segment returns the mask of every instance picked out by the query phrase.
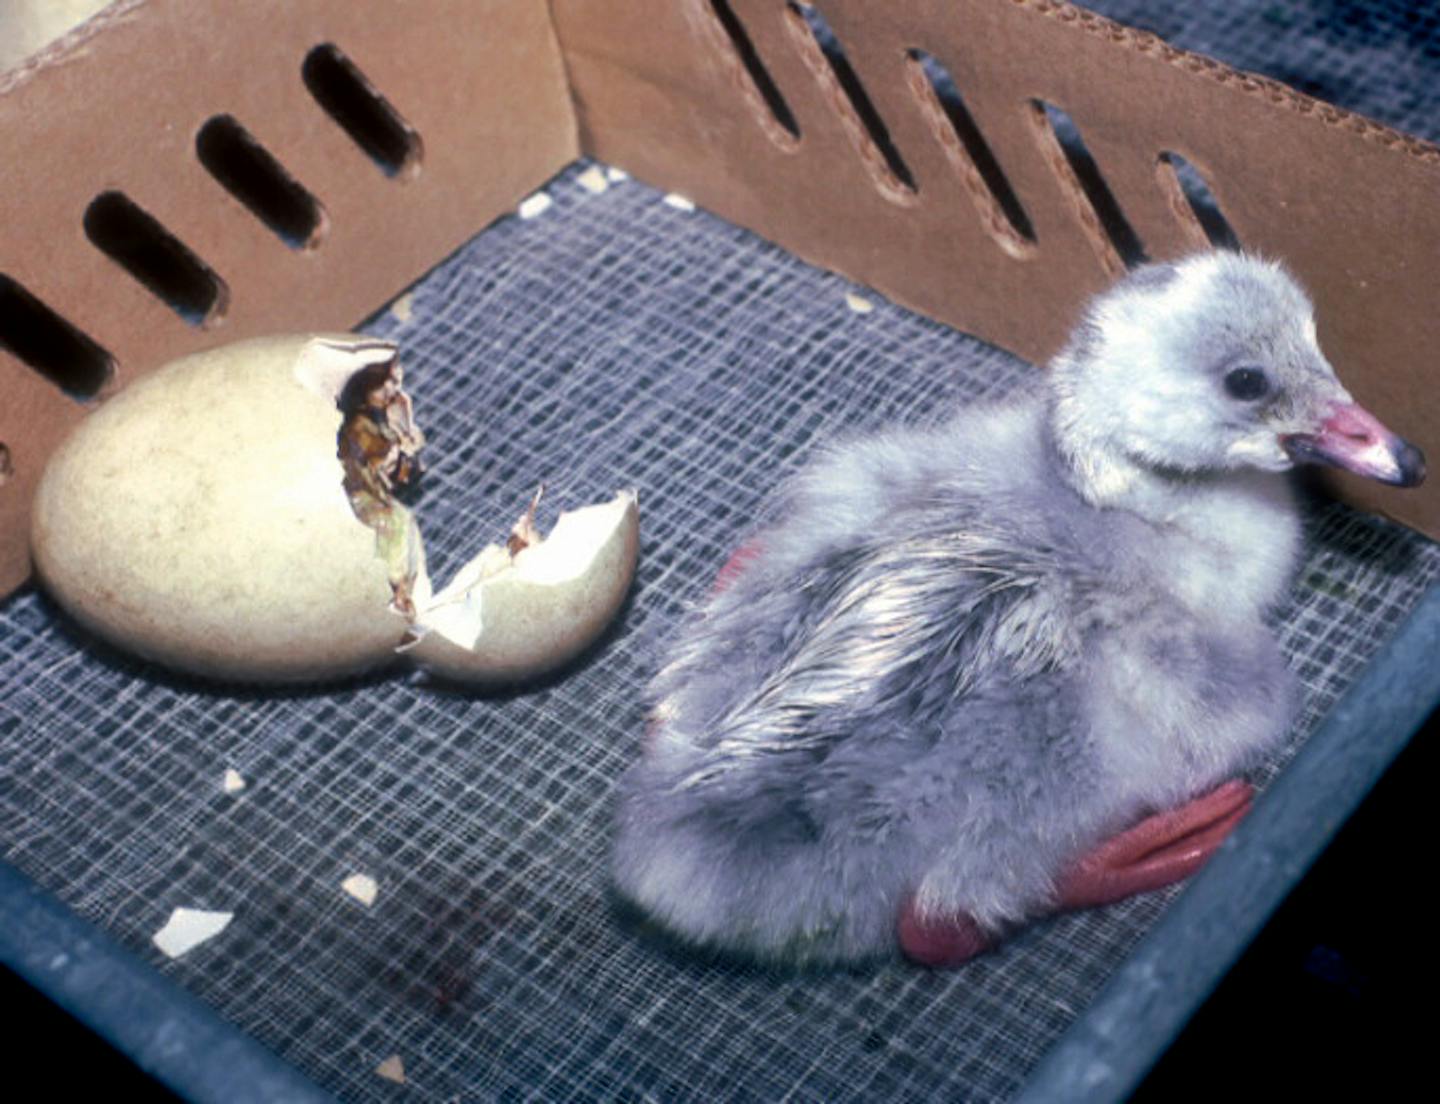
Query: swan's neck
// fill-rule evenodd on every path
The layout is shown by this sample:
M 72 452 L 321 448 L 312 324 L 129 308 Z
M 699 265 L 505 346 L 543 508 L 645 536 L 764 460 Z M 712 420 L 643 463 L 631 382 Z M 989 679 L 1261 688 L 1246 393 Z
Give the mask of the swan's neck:
M 1293 488 L 1288 476 L 1249 469 L 1199 473 L 1171 472 L 1144 466 L 1098 440 L 1086 439 L 1085 431 L 1052 419 L 1051 436 L 1060 475 L 1096 510 L 1124 512 L 1144 522 L 1154 538 L 1148 542 L 1146 572 L 1190 608 L 1219 615 L 1257 616 L 1274 606 L 1286 594 L 1299 556 L 1301 529 Z

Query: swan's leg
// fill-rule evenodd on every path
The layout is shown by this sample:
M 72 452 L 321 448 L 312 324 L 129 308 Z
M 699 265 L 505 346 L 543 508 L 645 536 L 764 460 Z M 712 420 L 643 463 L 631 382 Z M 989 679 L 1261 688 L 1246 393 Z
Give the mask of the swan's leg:
M 1202 866 L 1250 809 L 1254 788 L 1236 779 L 1180 807 L 1151 816 L 1098 846 L 1070 866 L 1058 882 L 1056 904 L 1060 912 L 1110 903 L 1181 881 Z M 922 919 L 909 901 L 902 907 L 897 927 L 900 946 L 907 957 L 923 965 L 952 968 L 991 948 L 998 938 L 986 932 L 965 912 Z

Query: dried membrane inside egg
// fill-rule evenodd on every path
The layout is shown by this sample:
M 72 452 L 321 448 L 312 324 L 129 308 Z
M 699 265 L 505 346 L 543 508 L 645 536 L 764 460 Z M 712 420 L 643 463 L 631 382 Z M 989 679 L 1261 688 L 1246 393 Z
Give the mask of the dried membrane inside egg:
M 396 497 L 397 488 L 407 485 L 419 471 L 418 454 L 425 441 L 414 421 L 412 403 L 402 387 L 402 373 L 397 360 L 360 369 L 347 380 L 338 400 L 343 419 L 338 433 L 338 453 L 344 472 L 343 486 L 356 517 L 375 532 L 376 552 L 385 565 L 396 611 L 410 619 L 415 617 L 414 586 L 420 569 L 421 549 L 417 526 L 409 510 Z

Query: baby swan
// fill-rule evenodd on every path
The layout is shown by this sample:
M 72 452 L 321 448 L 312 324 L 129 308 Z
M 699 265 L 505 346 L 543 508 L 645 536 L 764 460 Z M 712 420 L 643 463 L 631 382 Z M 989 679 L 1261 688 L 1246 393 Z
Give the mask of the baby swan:
M 714 592 L 682 628 L 653 686 L 654 710 L 642 757 L 621 782 L 613 854 L 615 888 L 647 917 L 691 945 L 790 963 L 851 962 L 901 950 L 922 963 L 955 964 L 988 947 L 1008 929 L 1045 912 L 1106 902 L 1181 879 L 1201 864 L 1249 807 L 1251 789 L 1237 777 L 1286 736 L 1297 692 L 1265 618 L 1286 594 L 1299 557 L 1300 521 L 1285 472 L 1301 461 L 1329 463 L 1384 482 L 1408 486 L 1423 479 L 1423 456 L 1354 402 L 1318 348 L 1310 301 L 1281 266 L 1241 253 L 1213 252 L 1140 268 L 1093 301 L 1037 386 L 1002 404 L 963 410 L 937 428 L 900 428 L 830 447 L 788 487 L 784 510 L 727 565 Z

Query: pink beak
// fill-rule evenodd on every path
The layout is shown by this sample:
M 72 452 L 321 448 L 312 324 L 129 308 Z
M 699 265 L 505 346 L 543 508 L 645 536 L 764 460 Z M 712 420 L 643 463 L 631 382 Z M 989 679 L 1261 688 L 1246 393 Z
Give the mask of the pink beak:
M 1404 487 L 1417 486 L 1426 476 L 1425 458 L 1420 449 L 1401 438 L 1358 404 L 1348 402 L 1335 404 L 1321 423 L 1317 432 L 1285 435 L 1280 442 L 1294 461 L 1328 464 L 1377 481 Z

